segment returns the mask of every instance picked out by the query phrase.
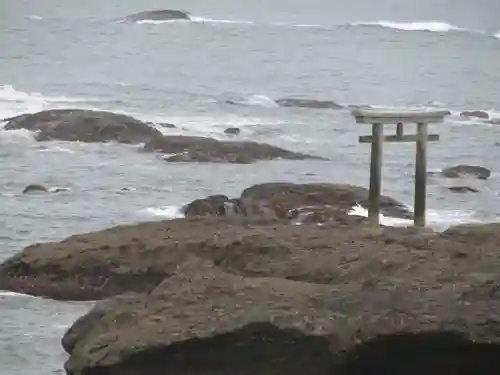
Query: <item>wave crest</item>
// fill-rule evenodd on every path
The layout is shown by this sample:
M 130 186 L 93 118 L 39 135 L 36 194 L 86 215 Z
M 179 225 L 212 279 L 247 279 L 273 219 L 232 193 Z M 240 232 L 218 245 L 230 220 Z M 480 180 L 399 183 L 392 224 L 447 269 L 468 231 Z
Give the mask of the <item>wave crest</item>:
M 398 22 L 382 20 L 381 21 L 367 22 L 359 22 L 351 24 L 351 26 L 371 26 L 387 28 L 405 31 L 419 31 L 440 32 L 459 31 L 463 29 L 454 25 L 449 24 L 443 21 L 432 21 L 410 22 Z
M 201 17 L 189 16 L 189 19 L 180 19 L 160 20 L 146 19 L 135 21 L 136 24 L 150 24 L 157 25 L 161 24 L 184 23 L 200 23 L 221 24 L 230 24 L 249 25 L 253 25 L 254 23 L 253 21 L 241 20 L 224 20 L 207 18 Z
M 59 105 L 65 105 L 69 103 L 85 103 L 92 99 L 74 98 L 63 96 L 46 96 L 36 92 L 26 92 L 15 89 L 12 85 L 6 84 L 8 85 L 0 85 L 0 119 L 11 117 L 24 113 L 32 113 L 44 110 L 48 108 L 54 108 Z

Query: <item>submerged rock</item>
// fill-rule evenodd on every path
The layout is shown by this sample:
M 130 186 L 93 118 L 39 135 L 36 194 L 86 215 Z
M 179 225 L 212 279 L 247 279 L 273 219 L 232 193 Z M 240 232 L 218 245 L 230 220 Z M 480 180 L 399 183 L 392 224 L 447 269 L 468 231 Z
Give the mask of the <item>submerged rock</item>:
M 37 132 L 36 139 L 40 141 L 58 140 L 88 142 L 101 142 L 114 141 L 122 143 L 139 143 L 148 142 L 153 136 L 161 136 L 161 132 L 145 123 L 126 115 L 109 112 L 78 109 L 54 109 L 31 114 L 25 114 L 8 119 L 4 130 L 11 130 L 24 129 Z
M 189 13 L 183 11 L 177 10 L 171 10 L 168 9 L 164 10 L 154 10 L 144 11 L 132 14 L 125 17 L 125 20 L 130 22 L 145 21 L 143 20 L 161 21 L 174 20 L 178 19 L 189 20 L 190 18 Z
M 24 188 L 22 193 L 24 194 L 35 193 L 45 193 L 49 192 L 49 189 L 43 185 L 37 184 L 30 184 Z
M 483 119 L 487 119 L 489 118 L 489 114 L 487 112 L 478 110 L 475 110 L 471 111 L 464 111 L 460 113 L 460 116 L 465 117 L 474 117 Z
M 226 129 L 225 129 L 224 133 L 227 134 L 233 135 L 237 135 L 240 134 L 241 130 L 239 128 L 235 127 L 230 127 Z
M 466 193 L 470 192 L 475 193 L 479 192 L 479 190 L 468 186 L 450 186 L 452 187 L 448 187 L 448 190 L 455 193 Z
M 271 145 L 247 141 L 232 142 L 226 141 L 219 141 L 215 139 L 203 137 L 177 136 L 163 136 L 154 138 L 144 146 L 144 151 L 155 151 L 175 155 L 167 157 L 165 160 L 171 162 L 202 162 L 225 163 L 237 163 L 246 164 L 261 160 L 283 159 L 296 160 L 312 159 L 325 160 L 316 156 L 290 151 Z
M 479 178 L 477 179 L 485 180 L 489 178 L 491 174 L 490 170 L 486 168 L 481 166 L 465 165 L 456 165 L 458 166 L 448 167 L 443 169 L 441 173 L 444 177 L 451 178 L 469 177 L 468 176 Z
M 328 101 L 311 99 L 286 98 L 276 100 L 277 104 L 282 107 L 297 107 L 301 108 L 322 109 L 340 109 L 344 107 L 332 101 Z

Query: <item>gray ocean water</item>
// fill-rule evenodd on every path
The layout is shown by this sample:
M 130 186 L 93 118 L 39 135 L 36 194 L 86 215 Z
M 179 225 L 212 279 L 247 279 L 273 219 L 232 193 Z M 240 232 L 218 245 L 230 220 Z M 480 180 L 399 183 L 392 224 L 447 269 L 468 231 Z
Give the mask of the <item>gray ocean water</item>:
M 368 146 L 358 144 L 358 136 L 371 131 L 365 126 L 355 124 L 349 112 L 274 107 L 272 99 L 294 96 L 334 100 L 343 104 L 366 104 L 388 106 L 419 106 L 450 109 L 453 113 L 445 122 L 430 129 L 442 136 L 440 142 L 429 145 L 429 168 L 436 170 L 451 164 L 480 164 L 494 171 L 488 181 L 465 181 L 481 191 L 477 194 L 453 194 L 446 189 L 447 182 L 435 177 L 429 180 L 428 222 L 437 229 L 462 222 L 499 220 L 500 212 L 499 185 L 500 127 L 458 118 L 460 110 L 480 109 L 500 118 L 500 2 L 496 0 L 356 0 L 344 1 L 322 0 L 223 0 L 213 1 L 107 0 L 1 0 L 0 5 L 0 118 L 55 107 L 94 108 L 124 112 L 145 120 L 172 122 L 182 127 L 176 133 L 223 138 L 226 126 L 241 127 L 242 137 L 328 157 L 330 161 L 271 161 L 249 165 L 167 164 L 150 154 L 138 153 L 137 147 L 108 144 L 93 145 L 61 142 L 37 144 L 27 131 L 0 132 L 0 261 L 31 243 L 61 239 L 74 233 L 100 229 L 121 223 L 163 219 L 175 215 L 176 208 L 192 199 L 214 193 L 237 195 L 244 188 L 261 181 L 346 182 L 366 186 L 368 177 Z M 88 309 L 90 303 L 63 303 L 0 292 L 0 371 L 1 375 L 63 374 L 62 365 L 66 357 L 60 346 L 60 337 L 71 322 Z M 390 144 L 384 153 L 384 193 L 411 205 L 414 144 Z M 124 24 L 115 21 L 128 14 L 156 8 L 183 9 L 195 16 L 191 22 Z M 65 193 L 23 197 L 18 193 L 30 182 L 72 189 Z M 241 107 L 222 103 L 228 97 L 244 102 Z

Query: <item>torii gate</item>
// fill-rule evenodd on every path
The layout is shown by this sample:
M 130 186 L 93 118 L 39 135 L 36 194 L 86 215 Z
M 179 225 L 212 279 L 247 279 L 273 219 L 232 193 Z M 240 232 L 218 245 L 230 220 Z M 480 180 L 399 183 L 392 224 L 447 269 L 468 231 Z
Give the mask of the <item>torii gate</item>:
M 436 111 L 413 109 L 398 111 L 392 111 L 388 109 L 356 109 L 351 112 L 358 124 L 372 124 L 372 136 L 359 136 L 359 143 L 371 143 L 371 156 L 368 218 L 374 224 L 379 226 L 379 205 L 381 190 L 382 164 L 382 154 L 384 142 L 416 142 L 415 177 L 414 206 L 414 226 L 425 227 L 427 166 L 427 141 L 439 141 L 439 134 L 427 134 L 427 124 L 432 123 L 442 123 L 444 119 L 451 112 L 443 110 Z M 403 123 L 417 123 L 417 134 L 405 135 L 403 129 Z M 384 136 L 384 124 L 396 124 L 396 134 Z

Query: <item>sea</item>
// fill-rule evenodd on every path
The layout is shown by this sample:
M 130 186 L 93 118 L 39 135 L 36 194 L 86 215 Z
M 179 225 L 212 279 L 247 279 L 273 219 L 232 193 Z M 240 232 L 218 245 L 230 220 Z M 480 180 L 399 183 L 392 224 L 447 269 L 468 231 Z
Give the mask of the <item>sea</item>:
M 180 217 L 179 208 L 190 200 L 212 194 L 239 195 L 243 189 L 257 183 L 274 181 L 350 183 L 368 187 L 370 145 L 358 143 L 358 136 L 371 133 L 370 125 L 356 124 L 349 110 L 326 110 L 277 107 L 275 99 L 289 97 L 332 100 L 343 105 L 359 105 L 443 109 L 451 111 L 444 123 L 431 125 L 429 132 L 440 135 L 440 140 L 428 144 L 428 167 L 431 172 L 456 164 L 482 165 L 492 170 L 489 180 L 450 181 L 435 175 L 428 180 L 427 224 L 439 231 L 461 223 L 498 221 L 500 217 L 500 126 L 458 116 L 463 110 L 484 110 L 493 118 L 500 116 L 500 0 L 272 0 L 169 0 L 0 0 L 0 118 L 54 108 L 86 108 L 125 113 L 146 121 L 174 123 L 178 129 L 159 128 L 166 134 L 196 135 L 224 139 L 254 140 L 327 157 L 329 161 L 265 161 L 247 165 L 188 163 L 168 164 L 153 154 L 138 152 L 140 146 L 59 142 L 37 143 L 29 131 L 0 131 L 0 262 L 32 243 L 60 240 L 72 234 L 93 231 L 120 224 Z M 92 302 L 60 302 L 0 291 L 0 374 L 5 375 L 35 375 L 65 374 L 62 366 L 67 357 L 60 345 L 61 336 L 73 321 L 92 307 Z M 390 143 L 384 147 L 383 193 L 412 206 L 415 147 L 414 143 Z M 152 9 L 176 9 L 190 12 L 191 20 L 122 22 L 125 15 Z M 22 196 L 24 186 L 34 183 L 67 190 L 60 193 Z M 477 188 L 479 193 L 458 194 L 450 192 L 447 187 L 458 184 Z M 223 133 L 227 127 L 239 127 L 242 133 L 235 138 Z M 385 224 L 403 224 L 385 217 Z M 354 213 L 367 214 L 357 206 Z M 227 104 L 228 98 L 240 105 Z M 406 133 L 415 131 L 408 125 Z

